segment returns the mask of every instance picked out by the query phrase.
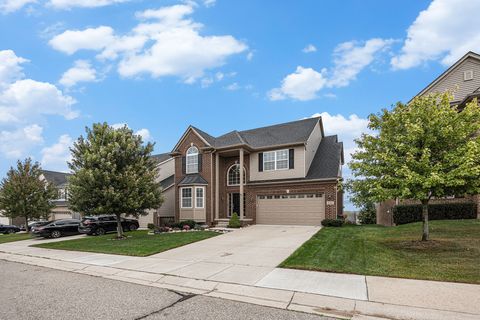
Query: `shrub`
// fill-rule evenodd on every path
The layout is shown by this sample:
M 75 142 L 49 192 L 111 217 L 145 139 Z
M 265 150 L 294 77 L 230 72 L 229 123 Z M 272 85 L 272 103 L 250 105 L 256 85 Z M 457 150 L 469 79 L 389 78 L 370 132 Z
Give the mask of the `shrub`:
M 154 230 L 155 229 L 155 225 L 152 223 L 148 223 L 147 228 L 151 230 Z
M 229 221 L 228 227 L 231 228 L 239 228 L 241 227 L 241 223 L 238 215 L 236 214 L 238 213 L 233 213 Z
M 366 206 L 361 209 L 359 214 L 358 217 L 359 220 L 361 224 L 376 224 L 376 211 L 375 206 Z
M 185 224 L 183 227 L 183 230 L 188 231 L 191 229 L 189 225 Z
M 433 204 L 429 205 L 429 220 L 439 220 L 462 219 L 475 219 L 477 215 L 477 206 L 473 203 L 447 203 L 443 204 Z M 398 205 L 393 208 L 393 215 L 394 223 L 398 225 L 422 221 L 422 205 L 418 204 L 419 205 Z
M 344 223 L 343 220 L 339 219 L 325 219 L 321 222 L 322 226 L 329 227 L 341 227 L 343 224 Z
M 192 229 L 195 227 L 196 223 L 195 221 L 191 220 L 185 220 L 177 223 L 171 223 L 170 222 L 169 227 L 176 229 L 183 229 L 184 226 L 187 225 Z

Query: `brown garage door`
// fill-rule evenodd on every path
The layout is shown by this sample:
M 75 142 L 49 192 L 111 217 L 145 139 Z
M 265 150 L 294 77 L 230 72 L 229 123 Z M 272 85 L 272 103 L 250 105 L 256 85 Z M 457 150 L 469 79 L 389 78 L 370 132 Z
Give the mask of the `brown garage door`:
M 321 221 L 325 218 L 325 203 L 323 194 L 319 193 L 320 194 L 304 194 L 292 195 L 288 194 L 282 195 L 261 195 L 257 197 L 257 224 L 263 224 L 288 225 L 320 225 Z

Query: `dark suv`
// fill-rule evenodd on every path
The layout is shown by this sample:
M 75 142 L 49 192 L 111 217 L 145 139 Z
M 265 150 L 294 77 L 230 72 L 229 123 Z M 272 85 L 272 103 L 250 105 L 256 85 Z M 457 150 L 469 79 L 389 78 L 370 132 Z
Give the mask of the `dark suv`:
M 74 235 L 79 234 L 78 229 L 79 223 L 80 225 L 80 220 L 74 219 L 62 219 L 49 222 L 45 225 L 36 227 L 31 230 L 31 234 L 35 237 L 54 238 L 58 238 L 62 236 Z
M 98 216 L 84 217 L 81 222 L 78 231 L 81 233 L 89 235 L 102 235 L 108 232 L 113 232 L 117 231 L 117 224 L 115 215 L 102 215 Z M 138 221 L 134 219 L 130 219 L 122 218 L 122 226 L 124 231 L 133 231 L 138 229 L 139 225 Z

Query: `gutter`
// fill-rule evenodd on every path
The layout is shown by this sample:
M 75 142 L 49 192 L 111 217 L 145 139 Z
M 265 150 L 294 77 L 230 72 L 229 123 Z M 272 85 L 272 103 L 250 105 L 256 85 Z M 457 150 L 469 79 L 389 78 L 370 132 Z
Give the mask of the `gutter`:
M 260 185 L 283 184 L 295 183 L 316 182 L 322 182 L 335 181 L 337 182 L 343 179 L 340 177 L 337 177 L 333 178 L 328 178 L 308 179 L 307 179 L 287 180 L 289 181 L 282 180 L 278 181 L 258 182 L 251 182 L 245 185 L 253 185 L 251 186 Z

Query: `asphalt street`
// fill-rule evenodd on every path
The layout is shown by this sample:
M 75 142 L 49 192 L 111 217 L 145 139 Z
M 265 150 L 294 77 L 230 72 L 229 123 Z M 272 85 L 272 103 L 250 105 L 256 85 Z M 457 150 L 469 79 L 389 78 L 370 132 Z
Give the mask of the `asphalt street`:
M 0 319 L 42 320 L 51 319 L 61 320 L 66 319 L 72 320 L 77 319 L 85 320 L 92 319 L 143 319 L 147 320 L 160 319 L 226 319 L 230 320 L 243 319 L 281 320 L 286 319 L 321 319 L 325 320 L 329 318 L 226 300 L 194 295 L 188 295 L 168 290 L 62 271 L 10 262 L 0 261 Z

